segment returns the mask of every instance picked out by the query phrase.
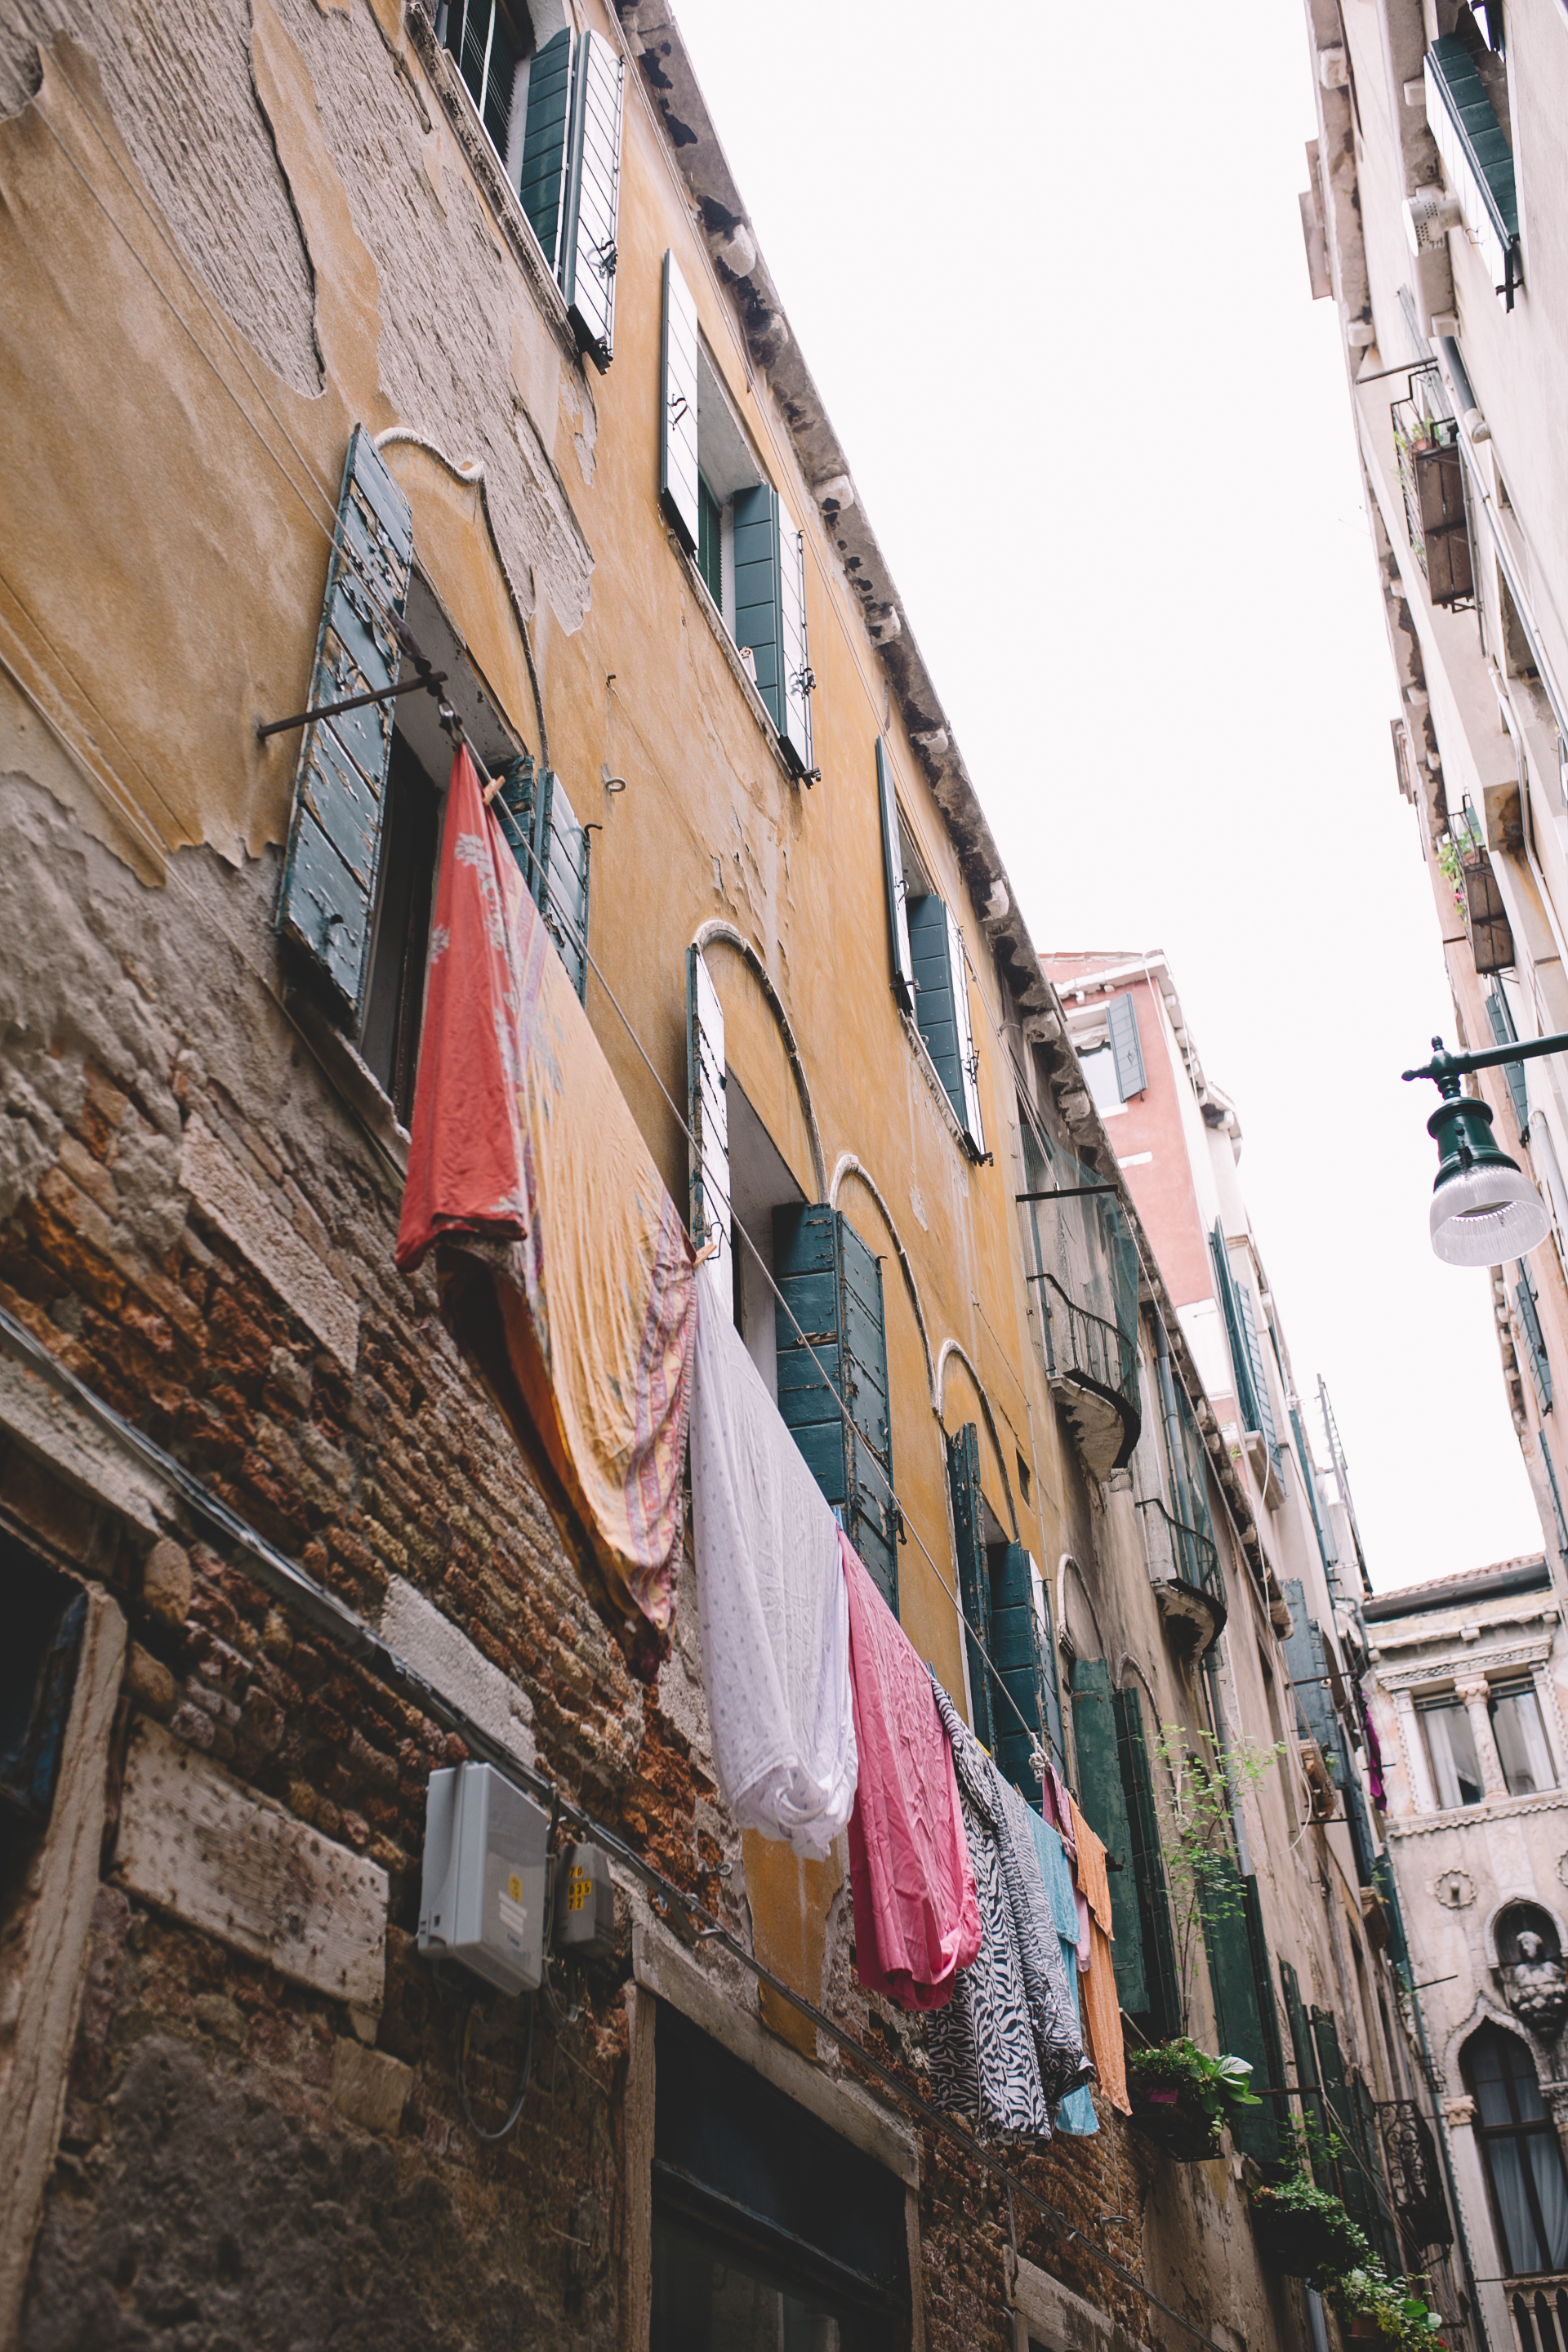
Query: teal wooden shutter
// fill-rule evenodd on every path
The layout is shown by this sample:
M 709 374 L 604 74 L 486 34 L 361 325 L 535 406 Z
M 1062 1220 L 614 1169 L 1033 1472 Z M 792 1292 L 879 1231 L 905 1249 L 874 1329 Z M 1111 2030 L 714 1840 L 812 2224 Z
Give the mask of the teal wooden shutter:
M 826 1500 L 840 1509 L 848 1538 L 895 1615 L 898 1608 L 897 1549 L 899 1520 L 894 1498 L 881 1265 L 839 1212 L 819 1203 L 777 1209 L 773 1216 L 774 1277 L 782 1301 L 777 1317 L 777 1388 L 779 1409 Z
M 1517 1041 L 1517 1033 L 1501 983 L 1494 976 L 1486 1001 L 1486 1009 L 1495 1045 L 1503 1045 Z M 1529 1141 L 1529 1108 L 1526 1076 L 1522 1062 L 1510 1062 L 1502 1066 L 1521 1141 Z
M 1088 1822 L 1105 1845 L 1112 1910 L 1114 1972 L 1120 2005 L 1131 2015 L 1144 2015 L 1149 2002 L 1142 1927 L 1132 1862 L 1132 1843 L 1121 1768 L 1119 1725 L 1106 1661 L 1075 1659 L 1071 1670 L 1074 1724 L 1079 1782 L 1077 1800 Z
M 1330 2011 L 1313 2007 L 1310 2015 L 1330 2127 L 1342 2144 L 1336 2159 L 1340 2194 L 1352 2219 L 1371 2235 L 1377 2234 L 1379 2219 L 1373 2177 L 1361 2141 L 1359 2119 L 1345 2072 L 1335 2019 Z
M 727 1121 L 725 1040 L 722 1011 L 700 950 L 694 945 L 688 950 L 687 1002 L 688 1062 L 688 1122 L 690 1132 L 689 1232 L 696 1250 L 716 1244 L 713 1255 L 698 1271 L 709 1284 L 710 1297 L 721 1303 L 732 1287 L 732 1244 Z
M 781 500 L 776 504 L 779 541 L 780 634 L 779 731 L 783 747 L 799 774 L 809 777 L 813 770 L 812 695 L 816 680 L 810 667 L 806 614 L 804 540 Z
M 1216 2016 L 1220 2054 L 1235 2054 L 1249 2062 L 1256 2091 L 1280 2087 L 1282 2061 L 1255 1880 L 1244 1878 L 1227 1857 L 1223 1859 L 1206 1880 L 1201 1904 L 1205 1940 Z M 1263 2162 L 1273 2162 L 1279 2155 L 1279 2129 L 1273 2102 L 1237 2112 L 1230 2124 L 1237 2146 Z
M 1337 1721 L 1327 1678 L 1327 1658 L 1320 1628 L 1308 1615 L 1301 1580 L 1287 1580 L 1284 1589 L 1292 1621 L 1290 1632 L 1283 1643 L 1287 1666 L 1308 1730 L 1331 1765 L 1338 1754 Z
M 777 494 L 765 483 L 737 492 L 732 502 L 735 589 L 735 641 L 738 646 L 749 647 L 752 655 L 759 695 L 782 736 L 784 712 L 781 695 L 781 597 Z
M 582 1001 L 586 999 L 590 836 L 574 814 L 557 777 L 548 769 L 536 773 L 531 757 L 525 754 L 508 767 L 493 807 L 527 885 Z
M 907 917 L 918 1025 L 963 1131 L 976 1159 L 984 1156 L 977 1081 L 977 1064 L 970 1019 L 966 967 L 961 932 L 950 908 L 934 893 L 908 903 Z
M 1267 1375 L 1266 1362 L 1260 1342 L 1256 1306 L 1248 1286 L 1237 1283 L 1236 1291 L 1258 1418 L 1257 1425 L 1267 1441 L 1271 1454 L 1278 1454 L 1279 1448 Z
M 1315 1469 L 1309 1452 L 1299 1410 L 1292 1404 L 1289 1411 L 1302 1483 L 1308 1500 L 1325 1574 L 1331 1577 L 1337 1558 L 1328 1533 L 1323 1509 L 1318 1489 Z
M 1330 2189 L 1334 2185 L 1333 2168 L 1328 2153 L 1328 2130 L 1316 2053 L 1296 1970 L 1290 1963 L 1281 1959 L 1279 1971 L 1295 2065 L 1297 2084 L 1311 2172 L 1318 2186 Z
M 1532 1381 L 1542 1415 L 1552 1409 L 1553 1394 L 1550 1366 L 1537 1306 L 1537 1297 L 1523 1260 L 1517 1263 L 1519 1280 L 1515 1292 L 1515 1301 L 1526 1345 Z
M 569 148 L 569 100 L 572 78 L 572 33 L 564 26 L 531 58 L 519 191 L 522 206 L 553 272 L 556 267 Z
M 394 723 L 391 703 L 374 703 L 310 724 L 303 737 L 277 917 L 279 936 L 326 988 L 337 1016 L 356 1029 L 363 1012 Z M 363 425 L 354 426 L 346 459 L 308 704 L 311 708 L 395 685 L 401 661 L 395 625 L 405 609 L 413 551 L 411 509 Z
M 1253 1385 L 1251 1354 L 1247 1345 L 1237 1287 L 1232 1272 L 1222 1223 L 1217 1222 L 1208 1236 L 1217 1290 L 1226 1327 L 1239 1413 L 1246 1428 L 1260 1431 L 1264 1425 Z
M 1180 1985 L 1161 1841 L 1159 1818 L 1142 1717 L 1141 1696 L 1136 1687 L 1129 1685 L 1113 1695 L 1119 1759 L 1130 1837 L 1130 1857 L 1143 1953 L 1147 2006 L 1141 2018 L 1150 2040 L 1179 2035 L 1182 2030 Z
M 964 1635 L 969 1673 L 973 1727 L 977 1738 L 991 1752 L 995 1753 L 995 1706 L 990 1668 L 991 1643 L 990 1579 L 984 1542 L 976 1424 L 968 1423 L 945 1440 L 960 1601 L 967 1624 Z
M 1124 1101 L 1145 1090 L 1147 1083 L 1133 996 L 1129 992 L 1111 999 L 1107 1014 L 1110 1038 L 1121 1098 Z
M 1035 1601 L 1033 1563 L 1025 1547 L 1011 1543 L 991 1548 L 987 1559 L 990 1615 L 990 1653 L 996 1677 L 1007 1697 L 995 1697 L 995 1760 L 1005 1777 L 1037 1807 L 1041 1802 L 1041 1783 L 1032 1758 L 1033 1744 L 1041 1739 L 1044 1668 Z
M 663 266 L 662 391 L 659 488 L 662 508 L 689 551 L 697 550 L 701 533 L 701 508 L 699 461 L 699 328 L 695 302 L 670 251 L 665 252 Z
M 604 37 L 584 31 L 579 45 L 574 89 L 564 234 L 562 242 L 560 277 L 563 297 L 582 346 L 600 373 L 608 368 L 613 353 L 614 307 L 622 125 L 624 60 Z
M 914 1012 L 916 1001 L 902 860 L 900 832 L 892 768 L 883 739 L 877 739 L 876 763 L 882 839 L 893 992 L 905 1012 Z
M 1517 288 L 1522 283 L 1516 180 L 1512 151 L 1463 37 L 1452 33 L 1432 42 L 1424 58 L 1428 124 L 1442 158 L 1447 184 L 1458 196 L 1469 228 L 1476 233 L 1494 275 L 1495 287 L 1511 310 Z

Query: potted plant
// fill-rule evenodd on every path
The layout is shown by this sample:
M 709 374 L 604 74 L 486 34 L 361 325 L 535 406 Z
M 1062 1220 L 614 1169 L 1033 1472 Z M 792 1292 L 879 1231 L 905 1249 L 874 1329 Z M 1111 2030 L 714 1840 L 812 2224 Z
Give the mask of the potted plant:
M 1222 2128 L 1236 2109 L 1262 2104 L 1248 2087 L 1251 2063 L 1233 2055 L 1209 2056 L 1188 2038 L 1179 2037 L 1128 2054 L 1127 2073 L 1135 2125 L 1176 2161 L 1199 2162 L 1219 2154 Z
M 1418 2347 L 1418 2352 L 1446 2352 L 1437 2332 L 1443 2322 L 1421 2295 L 1410 2294 L 1405 2283 L 1390 2279 L 1380 2264 L 1373 2263 L 1351 2269 L 1332 2284 L 1332 2299 L 1347 2335 L 1353 2339 L 1371 2341 L 1382 2347 Z
M 1340 2197 L 1317 2186 L 1305 2170 L 1297 2166 L 1273 2183 L 1253 2188 L 1249 2200 L 1258 2253 L 1267 2266 L 1317 2284 L 1332 2284 L 1355 2269 L 1369 2271 L 1374 2266 L 1370 2244 L 1362 2231 L 1351 2220 Z

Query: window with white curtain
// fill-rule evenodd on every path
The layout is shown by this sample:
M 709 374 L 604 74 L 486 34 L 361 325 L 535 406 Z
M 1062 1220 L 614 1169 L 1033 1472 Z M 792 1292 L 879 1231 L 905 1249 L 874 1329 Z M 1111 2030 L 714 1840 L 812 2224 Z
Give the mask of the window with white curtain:
M 1542 2099 L 1533 2059 L 1522 2040 L 1489 2024 L 1473 2035 L 1462 2053 L 1462 2069 L 1477 2107 L 1475 2129 L 1485 2164 L 1505 2272 L 1510 2277 L 1559 2273 L 1568 2270 L 1568 2182 L 1556 2133 Z
M 1468 1708 L 1463 1701 L 1452 1695 L 1423 1703 L 1420 1708 L 1439 1810 L 1453 1810 L 1481 1802 L 1486 1792 Z
M 1538 1694 L 1531 1680 L 1525 1679 L 1491 1686 L 1489 1708 L 1509 1793 L 1516 1796 L 1533 1793 L 1556 1786 L 1556 1776 L 1545 1735 Z

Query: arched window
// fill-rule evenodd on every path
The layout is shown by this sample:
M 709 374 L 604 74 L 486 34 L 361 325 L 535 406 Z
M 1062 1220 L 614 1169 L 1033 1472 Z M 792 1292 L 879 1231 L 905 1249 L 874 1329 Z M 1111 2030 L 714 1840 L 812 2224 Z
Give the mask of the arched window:
M 1543 2105 L 1532 2056 L 1521 2039 L 1489 2024 L 1472 2036 L 1462 2054 L 1463 2072 L 1477 2105 L 1476 2132 L 1484 2158 L 1508 2276 L 1562 2273 L 1568 2268 L 1568 2184 L 1556 2132 Z

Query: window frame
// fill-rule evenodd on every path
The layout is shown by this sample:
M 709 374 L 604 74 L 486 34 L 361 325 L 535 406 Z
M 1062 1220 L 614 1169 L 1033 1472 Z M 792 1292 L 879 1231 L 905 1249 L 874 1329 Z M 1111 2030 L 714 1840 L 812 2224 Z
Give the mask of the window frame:
M 1540 2087 L 1540 2078 L 1532 2053 L 1521 2036 L 1489 2021 L 1470 2037 L 1461 2053 L 1461 2072 L 1476 2109 L 1471 2125 L 1485 2174 L 1493 2225 L 1507 2279 L 1556 2276 L 1562 2273 L 1543 2269 L 1516 2271 L 1511 2267 L 1513 2252 L 1492 2163 L 1492 2147 L 1505 2139 L 1520 2150 L 1520 2177 L 1524 2188 L 1538 2252 L 1546 2257 L 1550 2249 L 1539 2192 L 1526 2145 L 1531 2139 L 1544 2139 L 1554 2149 L 1560 2168 L 1564 2164 L 1561 2142 Z M 1536 2117 L 1521 2117 L 1516 2092 L 1516 2075 L 1504 2065 L 1499 2071 L 1511 2118 L 1507 2124 L 1485 2122 L 1475 2064 L 1478 2045 L 1485 2043 L 1505 2050 L 1510 2045 L 1521 2053 L 1530 2069 L 1542 2113 Z

